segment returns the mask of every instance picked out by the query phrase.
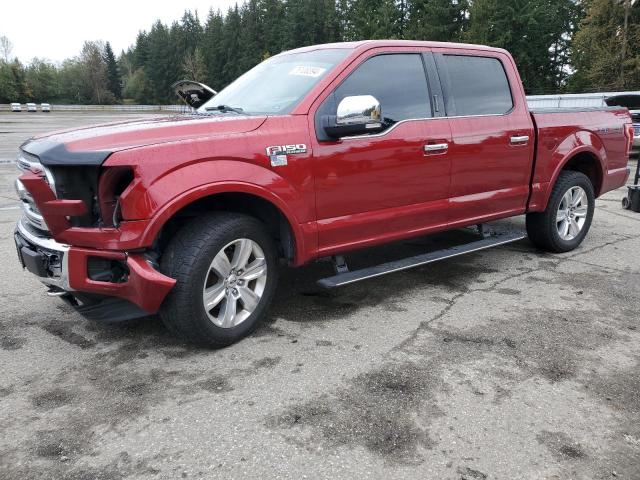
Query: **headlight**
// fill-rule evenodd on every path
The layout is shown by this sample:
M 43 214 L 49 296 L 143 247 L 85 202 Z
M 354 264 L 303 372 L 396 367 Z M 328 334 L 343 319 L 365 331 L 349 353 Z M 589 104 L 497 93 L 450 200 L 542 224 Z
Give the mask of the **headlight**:
M 41 164 L 39 158 L 35 155 L 28 153 L 21 149 L 16 160 L 18 168 L 22 171 L 38 171 L 43 173 L 47 182 L 56 196 L 57 195 L 55 179 L 50 169 Z

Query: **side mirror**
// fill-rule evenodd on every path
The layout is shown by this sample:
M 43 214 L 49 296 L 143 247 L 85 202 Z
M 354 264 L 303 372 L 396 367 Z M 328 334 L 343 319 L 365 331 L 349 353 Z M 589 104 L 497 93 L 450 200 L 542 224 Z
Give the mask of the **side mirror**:
M 382 118 L 381 107 L 379 101 L 371 95 L 360 95 L 356 96 L 349 96 L 341 100 L 337 108 L 337 112 L 335 116 L 326 115 L 323 120 L 325 132 L 331 137 L 336 138 L 349 135 L 365 134 L 374 131 L 379 131 L 382 127 Z

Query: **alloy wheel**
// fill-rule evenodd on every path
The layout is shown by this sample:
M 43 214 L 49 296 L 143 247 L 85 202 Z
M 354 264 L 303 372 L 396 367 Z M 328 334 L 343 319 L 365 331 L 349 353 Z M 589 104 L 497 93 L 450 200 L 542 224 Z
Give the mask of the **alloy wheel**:
M 246 320 L 257 307 L 264 292 L 267 280 L 267 264 L 263 250 L 254 240 L 242 238 L 231 242 L 221 249 L 214 258 L 206 275 L 202 297 L 205 310 L 210 320 L 217 326 L 223 328 L 232 328 Z
M 556 225 L 560 238 L 566 241 L 570 241 L 576 238 L 580 233 L 585 224 L 588 212 L 588 198 L 584 189 L 579 186 L 573 186 L 563 196 L 559 205 L 556 218 Z

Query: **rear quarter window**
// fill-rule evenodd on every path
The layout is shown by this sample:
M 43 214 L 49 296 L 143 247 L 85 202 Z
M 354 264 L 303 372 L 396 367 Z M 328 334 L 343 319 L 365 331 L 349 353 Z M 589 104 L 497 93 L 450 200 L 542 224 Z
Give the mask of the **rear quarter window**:
M 476 56 L 458 55 L 448 55 L 444 54 L 441 58 L 447 72 L 448 82 L 448 116 L 495 115 L 505 114 L 513 108 L 513 101 L 507 76 L 501 61 L 497 58 Z

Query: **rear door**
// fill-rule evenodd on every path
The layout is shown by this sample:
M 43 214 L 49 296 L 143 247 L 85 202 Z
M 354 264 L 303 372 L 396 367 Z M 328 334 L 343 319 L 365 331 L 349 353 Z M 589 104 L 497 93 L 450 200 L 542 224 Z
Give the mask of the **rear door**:
M 322 138 L 322 132 L 316 124 L 317 142 L 314 146 L 314 170 L 320 254 L 379 243 L 412 235 L 429 228 L 442 228 L 446 225 L 449 190 L 449 159 L 445 152 L 450 140 L 448 120 L 435 110 L 430 100 L 434 87 L 428 84 L 424 51 L 385 50 L 369 52 L 337 79 L 315 114 L 316 118 L 323 114 L 334 115 L 337 104 L 345 97 L 357 95 L 372 95 L 380 102 L 385 128 L 382 132 L 334 139 Z
M 434 54 L 445 98 L 446 111 L 450 124 L 452 140 L 449 150 L 451 166 L 450 226 L 466 225 L 512 215 L 523 213 L 526 207 L 533 159 L 534 129 L 525 101 L 519 77 L 509 57 L 501 52 L 451 49 L 435 49 Z

